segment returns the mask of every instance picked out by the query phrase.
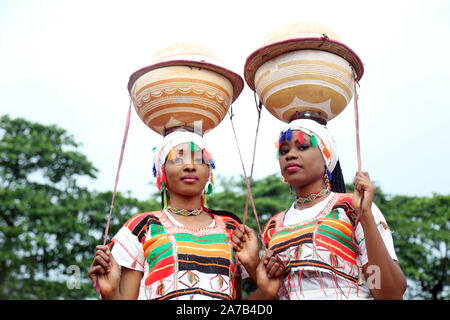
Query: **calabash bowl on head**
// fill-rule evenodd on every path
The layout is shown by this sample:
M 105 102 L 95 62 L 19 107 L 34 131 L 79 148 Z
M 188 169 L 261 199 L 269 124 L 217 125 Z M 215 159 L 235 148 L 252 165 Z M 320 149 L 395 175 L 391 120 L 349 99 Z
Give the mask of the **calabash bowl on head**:
M 201 134 L 209 131 L 216 127 L 224 118 L 232 102 L 236 100 L 243 88 L 243 80 L 239 75 L 224 67 L 221 61 L 217 59 L 211 51 L 199 45 L 186 43 L 172 45 L 161 50 L 155 55 L 152 64 L 133 73 L 130 77 L 128 89 L 137 113 L 143 122 L 154 131 L 162 135 L 171 129 L 177 127 L 190 127 Z
M 337 35 L 325 26 L 315 23 L 302 23 L 286 25 L 268 34 L 259 49 L 253 52 L 247 59 L 244 70 L 246 82 L 257 94 L 262 103 L 272 115 L 284 122 L 289 122 L 296 113 L 313 112 L 328 121 L 334 118 L 348 105 L 354 94 L 354 80 L 358 81 L 362 76 L 364 69 L 361 60 L 351 49 L 341 42 Z

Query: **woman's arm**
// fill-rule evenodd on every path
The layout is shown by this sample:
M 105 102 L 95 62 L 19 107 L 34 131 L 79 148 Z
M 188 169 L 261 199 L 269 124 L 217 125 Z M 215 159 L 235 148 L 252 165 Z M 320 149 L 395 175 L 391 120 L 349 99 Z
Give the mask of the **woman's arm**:
M 392 259 L 379 232 L 371 209 L 376 187 L 371 182 L 368 172 L 357 172 L 355 179 L 355 190 L 353 196 L 353 207 L 357 212 L 360 207 L 361 195 L 364 192 L 360 222 L 363 229 L 366 249 L 367 250 L 368 262 L 363 268 L 367 283 L 372 294 L 375 299 L 402 299 L 406 288 L 406 279 L 398 263 Z
M 267 261 L 266 256 L 266 251 L 264 251 L 262 259 L 259 262 L 257 267 L 255 271 L 256 275 L 255 274 L 256 279 L 257 289 L 245 300 L 270 300 L 274 299 L 280 287 L 282 278 L 281 276 L 277 277 L 269 277 L 269 273 L 267 271 L 267 267 L 264 263 L 264 261 Z M 278 265 L 276 262 L 274 265 Z
M 88 274 L 95 285 L 97 280 L 102 299 L 107 300 L 128 300 L 137 299 L 139 291 L 140 282 L 142 278 L 143 274 L 141 271 L 134 270 L 127 268 L 121 268 L 116 262 L 107 246 L 97 246 L 96 249 L 97 249 L 95 257 Z M 120 283 L 120 290 L 119 287 L 119 281 Z
M 247 272 L 254 282 L 256 283 L 256 270 L 260 260 L 258 251 L 259 249 L 258 240 L 255 233 L 252 229 L 245 225 L 241 224 L 237 230 L 236 228 L 234 235 L 231 237 L 233 249 L 237 252 L 237 256 L 239 260 L 245 268 Z
M 232 245 L 237 254 L 238 259 L 239 259 L 249 275 L 257 285 L 257 288 L 246 300 L 260 300 L 273 299 L 277 293 L 280 286 L 280 282 L 284 272 L 284 269 L 270 250 L 264 250 L 262 259 L 259 258 L 258 250 L 259 251 L 258 241 L 255 233 L 252 229 L 245 225 L 240 225 L 232 237 Z
M 141 271 L 133 270 L 128 268 L 122 267 L 121 271 L 120 290 L 118 289 L 109 296 L 102 297 L 103 299 L 108 300 L 136 300 L 138 297 L 140 284 L 143 274 Z

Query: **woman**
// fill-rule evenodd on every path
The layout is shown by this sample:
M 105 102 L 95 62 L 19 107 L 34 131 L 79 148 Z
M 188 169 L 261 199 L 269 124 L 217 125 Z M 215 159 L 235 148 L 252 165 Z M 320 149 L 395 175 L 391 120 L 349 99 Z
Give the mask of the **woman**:
M 167 135 L 156 150 L 153 170 L 163 197 L 163 210 L 138 214 L 129 219 L 113 238 L 114 247 L 110 252 L 107 246 L 97 246 L 97 252 L 88 274 L 94 283 L 98 276 L 98 286 L 103 299 L 229 299 L 240 298 L 241 270 L 230 242 L 232 234 L 241 221 L 233 214 L 228 212 L 211 210 L 204 206 L 204 189 L 208 182 L 207 190 L 211 191 L 213 180 L 212 171 L 214 163 L 202 137 L 198 134 L 186 131 L 176 131 Z M 270 280 L 265 275 L 265 268 L 261 266 L 258 270 L 260 286 L 264 289 L 257 289 L 254 298 L 265 298 L 265 284 L 270 284 Z
M 293 121 L 283 130 L 277 143 L 281 173 L 296 194 L 296 200 L 289 209 L 276 215 L 269 220 L 264 229 L 264 244 L 286 268 L 278 292 L 279 299 L 401 299 L 406 288 L 406 281 L 398 263 L 393 244 L 392 237 L 382 213 L 373 202 L 375 187 L 371 182 L 368 172 L 357 172 L 354 181 L 355 189 L 353 194 L 345 193 L 345 186 L 339 164 L 334 140 L 327 128 L 310 119 L 298 119 Z M 238 256 L 250 274 L 258 262 L 254 232 L 248 228 L 240 227 L 233 239 L 234 247 L 239 252 Z M 280 276 L 279 272 L 273 269 L 276 264 L 273 260 L 265 263 L 269 276 Z M 361 209 L 360 223 L 355 226 L 356 216 Z

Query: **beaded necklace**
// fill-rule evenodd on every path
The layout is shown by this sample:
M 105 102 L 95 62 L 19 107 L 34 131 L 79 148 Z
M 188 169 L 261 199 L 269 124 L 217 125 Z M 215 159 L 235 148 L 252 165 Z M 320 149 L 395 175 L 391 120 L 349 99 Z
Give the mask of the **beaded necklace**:
M 299 205 L 310 202 L 323 196 L 329 193 L 330 191 L 330 189 L 326 187 L 317 193 L 313 193 L 306 197 L 296 197 L 296 203 Z
M 310 202 L 327 194 L 331 191 L 331 186 L 330 182 L 331 176 L 331 172 L 327 169 L 323 176 L 325 185 L 325 188 L 320 191 L 317 193 L 313 193 L 306 197 L 296 197 L 296 203 L 299 205 Z
M 168 206 L 166 209 L 169 213 L 174 214 L 176 214 L 184 216 L 196 216 L 200 215 L 203 211 L 203 208 L 201 207 L 197 209 L 190 210 L 186 209 L 179 209 Z

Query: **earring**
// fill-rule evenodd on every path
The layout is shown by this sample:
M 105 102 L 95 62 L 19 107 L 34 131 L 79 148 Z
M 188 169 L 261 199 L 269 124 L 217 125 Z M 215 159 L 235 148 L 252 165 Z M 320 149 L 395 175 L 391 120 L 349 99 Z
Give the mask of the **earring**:
M 212 167 L 211 167 L 209 171 L 210 173 L 209 182 L 208 180 L 207 185 L 203 192 L 201 196 L 201 201 L 203 207 L 207 206 L 207 195 L 212 195 L 213 191 L 214 181 Z
M 170 194 L 164 184 L 161 191 L 161 205 L 163 209 L 167 209 L 168 206 L 170 202 Z
M 326 188 L 330 191 L 331 191 L 331 182 L 330 184 L 331 177 L 331 173 L 327 168 L 325 172 L 324 171 L 324 175 L 323 177 Z
M 207 207 L 207 195 L 211 195 L 213 192 L 213 186 L 209 181 L 206 190 L 204 189 L 201 195 L 201 203 L 203 207 Z

